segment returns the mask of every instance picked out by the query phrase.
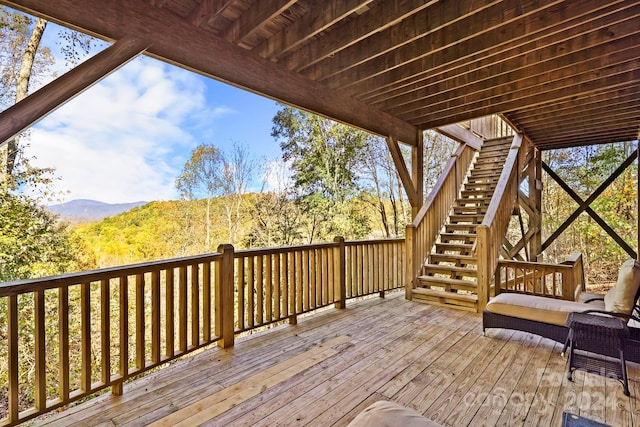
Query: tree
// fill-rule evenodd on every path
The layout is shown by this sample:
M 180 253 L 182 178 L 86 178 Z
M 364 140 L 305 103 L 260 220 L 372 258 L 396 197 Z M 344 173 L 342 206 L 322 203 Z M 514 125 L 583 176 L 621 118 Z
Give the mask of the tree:
M 243 203 L 243 196 L 246 192 L 248 187 L 252 181 L 257 167 L 257 163 L 247 147 L 234 142 L 230 152 L 222 154 L 221 158 L 222 164 L 222 172 L 220 178 L 221 193 L 227 219 L 228 241 L 234 245 L 238 239 L 238 227 L 240 223 Z
M 66 226 L 58 222 L 56 216 L 42 206 L 43 198 L 47 198 L 46 186 L 50 183 L 52 171 L 27 167 L 15 174 L 9 180 L 0 183 L 0 282 L 39 277 L 68 272 L 79 266 L 79 254 L 76 249 L 76 243 Z M 36 197 L 28 193 L 35 193 L 38 187 L 45 187 L 45 191 L 42 196 Z M 28 191 L 19 191 L 21 188 Z
M 293 173 L 292 177 L 297 190 L 296 201 L 306 216 L 307 241 L 310 243 L 317 239 L 329 239 L 334 235 L 361 237 L 364 229 L 362 225 L 363 217 L 358 215 L 350 216 L 344 204 L 359 193 L 359 179 L 358 174 L 368 135 L 361 131 L 291 107 L 283 107 L 273 119 L 272 136 L 279 140 L 284 162 L 290 162 Z
M 222 157 L 220 151 L 213 145 L 201 144 L 191 151 L 191 157 L 186 163 L 180 175 L 176 181 L 176 187 L 183 198 L 193 199 L 206 198 L 206 219 L 205 242 L 205 249 L 208 253 L 211 249 L 210 237 L 211 233 L 211 199 L 220 193 L 221 189 L 222 161 Z

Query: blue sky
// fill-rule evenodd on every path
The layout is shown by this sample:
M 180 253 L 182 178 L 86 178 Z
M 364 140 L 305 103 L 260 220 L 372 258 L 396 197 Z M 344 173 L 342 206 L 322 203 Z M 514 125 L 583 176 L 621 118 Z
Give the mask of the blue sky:
M 133 60 L 100 82 L 61 107 L 35 125 L 30 132 L 27 154 L 36 158 L 33 163 L 39 166 L 54 167 L 59 178 L 55 189 L 65 193 L 61 201 L 85 198 L 111 203 L 177 199 L 174 182 L 193 148 L 201 143 L 210 143 L 226 151 L 235 142 L 247 146 L 262 166 L 280 159 L 280 148 L 271 135 L 271 121 L 278 109 L 278 104 L 274 101 L 156 60 L 142 56 Z M 260 189 L 263 171 L 258 172 L 254 189 Z M 57 33 L 53 28 L 47 28 L 48 34 Z

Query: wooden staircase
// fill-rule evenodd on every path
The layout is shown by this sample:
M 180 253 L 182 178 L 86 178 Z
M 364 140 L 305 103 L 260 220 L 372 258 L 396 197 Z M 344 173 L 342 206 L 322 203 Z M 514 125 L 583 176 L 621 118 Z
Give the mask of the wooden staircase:
M 476 228 L 483 220 L 511 145 L 511 140 L 500 139 L 485 142 L 467 177 L 458 197 L 455 201 L 444 226 L 422 269 L 422 273 L 418 278 L 418 285 L 413 291 L 413 300 L 421 302 L 476 311 L 478 297 L 476 293 L 477 285 L 477 262 L 472 250 L 476 239 Z

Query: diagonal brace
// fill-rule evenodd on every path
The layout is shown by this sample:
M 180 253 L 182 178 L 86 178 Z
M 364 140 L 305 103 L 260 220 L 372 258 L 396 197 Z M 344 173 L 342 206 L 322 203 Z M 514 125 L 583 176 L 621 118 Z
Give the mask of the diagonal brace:
M 638 154 L 636 150 L 585 200 L 578 195 L 543 161 L 541 167 L 580 205 L 555 232 L 543 243 L 542 248 L 543 252 L 562 232 L 568 228 L 571 224 L 582 212 L 586 211 L 596 223 L 598 223 L 614 240 L 620 246 L 633 258 L 637 257 L 636 253 L 607 223 L 594 211 L 590 208 L 590 204 L 619 176 L 624 172 L 628 166 L 632 164 Z

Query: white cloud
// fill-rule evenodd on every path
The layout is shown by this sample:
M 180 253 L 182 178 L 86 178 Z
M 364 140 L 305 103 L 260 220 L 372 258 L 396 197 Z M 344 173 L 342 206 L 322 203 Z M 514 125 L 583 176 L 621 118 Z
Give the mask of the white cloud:
M 293 187 L 293 172 L 291 168 L 291 162 L 285 162 L 281 160 L 276 160 L 274 161 L 270 161 L 266 166 L 263 178 L 264 186 L 264 191 L 272 191 L 277 194 L 285 193 L 289 189 Z
M 61 179 L 57 189 L 70 192 L 65 199 L 89 198 L 111 203 L 144 200 L 163 200 L 175 198 L 174 180 L 180 171 L 190 148 L 198 142 L 197 132 L 207 127 L 212 119 L 231 112 L 229 108 L 207 106 L 206 86 L 198 75 L 146 58 L 137 58 L 60 108 L 32 128 L 27 155 L 36 157 L 35 165 L 46 167 L 53 166 Z

